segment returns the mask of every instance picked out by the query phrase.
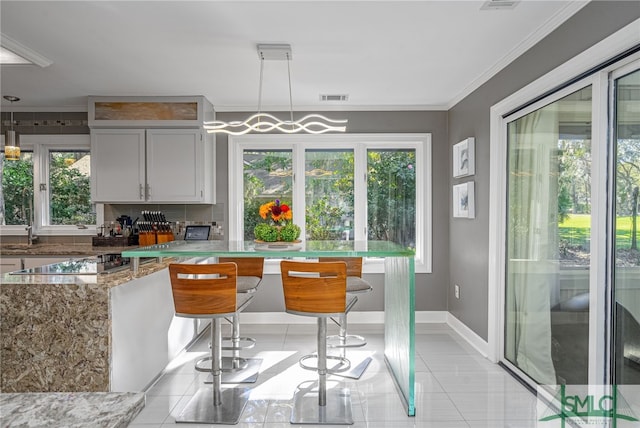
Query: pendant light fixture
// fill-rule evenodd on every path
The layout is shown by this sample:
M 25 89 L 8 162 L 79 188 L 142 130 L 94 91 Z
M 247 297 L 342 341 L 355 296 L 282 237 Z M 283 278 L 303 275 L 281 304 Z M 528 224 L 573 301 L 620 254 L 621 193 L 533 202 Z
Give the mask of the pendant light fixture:
M 204 122 L 203 128 L 209 133 L 225 133 L 231 135 L 242 135 L 250 132 L 265 133 L 273 131 L 285 133 L 303 133 L 320 134 L 328 132 L 345 132 L 347 120 L 336 120 L 327 118 L 319 114 L 309 114 L 300 119 L 293 121 L 293 114 L 291 76 L 290 63 L 292 58 L 291 47 L 287 44 L 261 44 L 257 46 L 260 60 L 260 73 L 258 103 L 258 111 L 243 121 L 233 121 L 229 122 L 219 121 Z M 262 112 L 262 91 L 264 60 L 286 60 L 287 64 L 289 91 L 290 120 L 282 120 L 270 114 Z
M 5 159 L 15 161 L 20 159 L 19 134 L 14 131 L 13 127 L 14 123 L 13 118 L 13 110 L 12 108 L 10 119 L 10 129 L 6 129 L 5 136 L 4 149 Z M 21 99 L 15 96 L 6 95 L 2 97 L 12 104 Z

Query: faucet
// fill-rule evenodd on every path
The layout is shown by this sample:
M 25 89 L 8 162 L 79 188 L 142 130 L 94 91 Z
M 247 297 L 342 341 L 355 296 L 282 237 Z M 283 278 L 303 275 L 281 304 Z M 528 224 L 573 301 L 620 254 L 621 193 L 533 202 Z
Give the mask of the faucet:
M 33 232 L 33 227 L 32 225 L 28 225 L 25 229 L 27 232 L 27 245 L 30 246 L 38 240 L 38 236 L 34 235 Z
M 28 203 L 29 215 L 26 228 L 25 229 L 27 232 L 27 245 L 30 246 L 37 241 L 38 237 L 33 234 L 33 203 L 31 198 L 29 198 Z M 23 191 L 23 200 L 26 191 L 29 189 L 25 188 Z

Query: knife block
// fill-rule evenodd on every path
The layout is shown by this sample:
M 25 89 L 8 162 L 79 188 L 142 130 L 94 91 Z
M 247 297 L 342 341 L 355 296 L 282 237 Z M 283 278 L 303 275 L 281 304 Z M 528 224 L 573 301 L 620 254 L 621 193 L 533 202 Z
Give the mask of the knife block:
M 169 231 L 148 231 L 144 232 L 139 232 L 139 246 L 148 246 L 173 241 L 175 238 L 173 232 Z

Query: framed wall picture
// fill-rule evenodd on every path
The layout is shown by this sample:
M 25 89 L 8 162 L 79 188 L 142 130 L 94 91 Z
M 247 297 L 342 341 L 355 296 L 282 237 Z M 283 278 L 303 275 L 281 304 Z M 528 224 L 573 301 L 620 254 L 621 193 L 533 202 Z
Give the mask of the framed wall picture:
M 469 137 L 453 146 L 453 178 L 469 176 L 475 174 L 475 137 Z
M 470 181 L 453 186 L 453 218 L 466 218 L 471 219 L 475 218 L 475 208 L 474 185 L 474 181 Z

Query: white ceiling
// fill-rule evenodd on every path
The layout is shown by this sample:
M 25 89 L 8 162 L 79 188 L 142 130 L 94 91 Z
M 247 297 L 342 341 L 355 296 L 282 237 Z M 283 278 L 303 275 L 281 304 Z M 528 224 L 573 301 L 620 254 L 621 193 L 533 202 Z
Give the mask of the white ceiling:
M 205 95 L 221 111 L 255 110 L 257 106 L 260 63 L 255 47 L 262 43 L 286 43 L 291 45 L 293 57 L 291 64 L 294 110 L 438 109 L 449 108 L 584 6 L 588 1 L 563 1 L 522 0 L 511 10 L 481 10 L 484 1 L 198 1 L 69 1 L 2 1 L 0 5 L 1 33 L 51 60 L 53 65 L 43 68 L 32 65 L 0 65 L 2 95 L 15 95 L 22 99 L 13 110 L 86 110 L 87 95 Z M 263 109 L 289 109 L 286 61 L 266 61 L 264 65 Z M 319 102 L 319 94 L 349 94 L 348 102 Z

